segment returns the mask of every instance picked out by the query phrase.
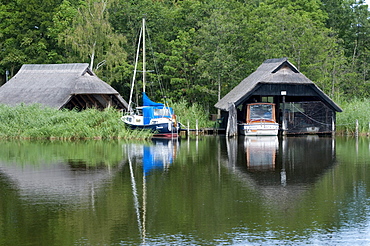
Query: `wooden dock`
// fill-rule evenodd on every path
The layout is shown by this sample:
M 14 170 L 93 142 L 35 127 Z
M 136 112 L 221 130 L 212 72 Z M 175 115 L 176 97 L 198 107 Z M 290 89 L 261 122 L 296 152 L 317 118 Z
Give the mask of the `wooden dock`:
M 224 134 L 226 133 L 226 129 L 224 128 L 203 128 L 199 129 L 181 129 L 180 135 L 185 135 L 187 136 L 188 134 L 197 135 L 215 135 Z

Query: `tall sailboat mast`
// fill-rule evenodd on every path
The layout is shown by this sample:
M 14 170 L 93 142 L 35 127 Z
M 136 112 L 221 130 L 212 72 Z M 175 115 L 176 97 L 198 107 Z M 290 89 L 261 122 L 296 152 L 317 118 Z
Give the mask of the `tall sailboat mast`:
M 143 22 L 142 27 L 140 31 L 139 39 L 138 43 L 136 56 L 135 60 L 135 64 L 134 73 L 131 86 L 130 96 L 128 105 L 128 109 L 131 111 L 132 111 L 131 107 L 133 94 L 134 87 L 137 70 L 138 61 L 139 57 L 140 46 L 141 42 L 141 38 L 143 35 L 143 90 L 145 93 L 145 68 L 145 44 L 145 18 L 143 18 Z
M 142 51 L 143 55 L 143 72 L 142 70 L 143 76 L 143 92 L 145 92 L 146 80 L 146 60 L 145 43 L 145 18 L 143 18 L 142 23 L 142 27 L 143 43 L 143 53 Z

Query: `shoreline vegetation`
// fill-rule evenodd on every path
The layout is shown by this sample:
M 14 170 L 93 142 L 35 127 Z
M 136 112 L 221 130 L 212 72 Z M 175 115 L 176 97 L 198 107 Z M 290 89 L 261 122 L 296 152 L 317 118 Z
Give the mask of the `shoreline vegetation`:
M 81 111 L 69 110 L 64 109 L 60 110 L 45 107 L 36 104 L 32 105 L 19 105 L 14 107 L 0 104 L 0 139 L 26 139 L 45 140 L 43 139 L 58 140 L 117 139 L 130 140 L 146 140 L 151 138 L 153 134 L 146 130 L 131 130 L 120 120 L 122 113 L 112 107 L 106 109 L 102 111 L 92 108 Z M 182 123 L 190 121 L 190 126 L 195 126 L 197 120 L 200 127 L 205 127 L 212 126 L 213 122 L 208 119 L 208 114 L 206 114 L 200 105 L 196 103 L 189 106 L 185 100 L 172 104 L 177 115 L 183 115 L 177 120 Z
M 336 114 L 336 135 L 356 135 L 356 121 L 358 121 L 358 134 L 365 136 L 365 135 L 370 136 L 370 112 L 369 114 L 370 106 L 370 98 L 352 98 L 354 99 L 344 101 L 338 100 L 338 104 L 344 111 Z
M 80 112 L 72 110 L 59 110 L 50 108 L 46 108 L 39 105 L 21 105 L 13 107 L 4 105 L 0 105 L 0 139 L 33 139 L 40 140 L 44 139 L 57 140 L 110 139 L 141 140 L 151 139 L 152 133 L 145 131 L 132 130 L 128 129 L 120 119 L 122 113 L 113 108 L 108 108 L 103 111 L 95 109 L 88 109 Z M 367 112 L 370 108 L 370 99 L 359 99 L 355 98 L 350 101 L 340 101 L 338 104 L 342 107 L 343 112 L 337 114 L 336 135 L 355 135 L 356 131 L 356 121 L 358 121 L 358 135 L 370 135 L 370 114 Z M 186 127 L 188 121 L 191 128 L 195 126 L 197 119 L 199 128 L 213 127 L 214 122 L 209 120 L 209 116 L 198 103 L 189 105 L 185 100 L 175 103 L 171 103 L 178 117 L 178 121 Z
M 70 140 L 95 139 L 133 139 L 142 140 L 150 138 L 153 135 L 147 131 L 133 131 L 127 128 L 120 119 L 121 113 L 117 110 L 113 108 L 108 108 L 103 111 L 95 109 L 88 109 L 80 112 L 73 110 L 60 110 L 34 105 L 27 106 L 23 105 L 12 107 L 4 105 L 0 105 L 0 139 L 31 139 Z

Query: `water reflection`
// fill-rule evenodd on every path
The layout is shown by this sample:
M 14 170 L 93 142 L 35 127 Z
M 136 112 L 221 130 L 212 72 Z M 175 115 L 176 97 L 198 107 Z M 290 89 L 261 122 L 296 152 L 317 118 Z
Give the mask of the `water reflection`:
M 278 137 L 276 136 L 245 136 L 244 141 L 244 146 L 246 154 L 246 159 L 248 170 L 251 171 L 270 170 L 274 170 L 276 163 L 276 157 L 279 146 Z
M 144 143 L 127 143 L 123 145 L 124 152 L 126 157 L 132 160 L 134 159 L 137 160 L 137 164 L 142 164 L 144 175 L 148 175 L 151 172 L 155 170 L 168 170 L 170 166 L 173 162 L 177 154 L 179 149 L 180 141 L 177 139 L 157 138 L 153 138 L 150 142 Z
M 229 147 L 228 150 L 229 166 L 238 166 L 239 170 L 244 172 L 248 175 L 255 178 L 257 183 L 263 185 L 272 185 L 281 184 L 285 185 L 302 183 L 303 184 L 312 183 L 329 168 L 333 166 L 336 162 L 335 151 L 335 138 L 313 136 L 291 137 L 285 137 L 278 139 L 278 137 L 250 137 L 246 136 L 242 138 L 226 140 Z M 240 163 L 245 163 L 245 169 Z
M 146 177 L 156 170 L 167 171 L 176 157 L 179 147 L 179 139 L 153 138 L 151 141 L 145 144 L 139 143 L 128 143 L 123 145 L 129 166 L 133 198 L 133 202 L 135 210 L 138 231 L 143 244 L 145 244 L 147 236 L 146 230 L 147 212 L 147 184 Z M 140 165 L 141 163 L 143 172 L 142 179 L 135 177 L 133 165 Z M 139 183 L 141 183 L 142 191 L 138 190 Z M 141 198 L 139 194 L 143 194 Z
M 0 171 L 2 179 L 6 179 L 22 198 L 30 202 L 36 203 L 47 200 L 49 203 L 64 204 L 69 205 L 87 201 L 93 205 L 95 188 L 100 186 L 112 177 L 121 167 L 123 163 L 121 159 L 116 159 L 117 155 L 113 152 L 111 143 L 87 142 L 77 142 L 73 143 L 57 142 L 50 143 L 36 142 L 23 142 L 12 141 L 8 142 L 3 142 L 0 152 Z M 110 158 L 104 158 L 109 150 L 111 154 Z
M 252 137 L 246 136 L 238 139 L 231 139 L 227 140 L 228 149 L 228 168 L 232 167 L 232 171 L 238 173 L 238 177 L 242 179 L 245 184 L 260 194 L 264 199 L 264 203 L 268 206 L 275 206 L 279 209 L 283 210 L 294 207 L 298 203 L 300 203 L 303 195 L 317 180 L 335 165 L 336 161 L 335 146 L 335 142 L 334 138 L 313 136 L 289 137 Z
M 2 142 L 0 151 L 0 245 L 174 245 L 178 244 L 189 245 L 287 245 L 322 244 L 355 245 L 353 242 L 370 243 L 368 238 L 370 217 L 369 138 L 359 139 L 357 148 L 355 139 L 336 139 L 313 136 L 303 137 L 273 138 L 271 142 L 266 139 L 240 138 L 232 139 L 210 136 L 178 141 L 159 140 L 140 143 L 113 141 L 103 142 L 97 141 L 75 143 L 49 142 Z

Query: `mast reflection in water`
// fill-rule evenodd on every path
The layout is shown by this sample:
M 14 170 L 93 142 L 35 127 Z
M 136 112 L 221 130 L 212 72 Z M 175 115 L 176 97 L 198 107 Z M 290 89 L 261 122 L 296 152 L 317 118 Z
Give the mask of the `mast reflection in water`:
M 147 232 L 146 226 L 147 222 L 147 183 L 146 178 L 153 170 L 167 171 L 175 158 L 177 153 L 179 142 L 177 138 L 153 138 L 152 141 L 146 144 L 137 144 L 133 143 L 125 145 L 124 146 L 129 165 L 134 206 L 138 228 L 142 244 L 146 244 Z M 141 162 L 143 172 L 142 177 L 142 192 L 138 191 L 137 183 L 141 181 L 136 181 L 133 165 L 133 162 L 140 165 Z M 139 196 L 140 192 L 142 195 L 142 200 Z

